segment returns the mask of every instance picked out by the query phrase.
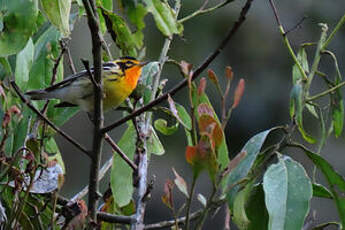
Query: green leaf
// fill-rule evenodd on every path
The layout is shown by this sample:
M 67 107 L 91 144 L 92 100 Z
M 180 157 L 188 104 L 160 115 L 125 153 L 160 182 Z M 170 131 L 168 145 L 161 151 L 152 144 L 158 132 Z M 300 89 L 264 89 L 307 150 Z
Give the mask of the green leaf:
M 308 150 L 304 149 L 304 151 L 306 154 L 313 162 L 322 172 L 326 178 L 327 181 L 329 185 L 330 190 L 332 194 L 338 210 L 339 216 L 341 220 L 342 225 L 345 226 L 345 199 L 342 194 L 339 194 L 338 194 L 337 190 L 340 190 L 343 194 L 345 191 L 345 181 L 343 177 L 338 173 L 335 171 L 331 164 L 324 159 L 319 155 Z
M 26 90 L 27 84 L 29 80 L 29 73 L 33 62 L 34 54 L 34 46 L 31 38 L 30 38 L 24 49 L 20 51 L 17 55 L 16 59 L 15 80 L 18 86 L 24 91 Z
M 290 115 L 293 120 L 295 117 L 298 127 L 298 128 L 303 138 L 308 142 L 312 144 L 316 142 L 316 140 L 304 130 L 303 125 L 303 117 L 304 99 L 304 95 L 303 88 L 301 83 L 296 83 L 293 87 L 290 94 Z
M 45 143 L 45 152 L 49 155 L 48 159 L 50 160 L 48 161 L 56 160 L 56 161 L 60 166 L 62 169 L 64 175 L 66 171 L 65 168 L 65 166 L 62 158 L 61 153 L 55 140 L 53 137 L 52 137 L 47 139 Z
M 268 135 L 272 130 L 273 129 L 269 129 L 259 133 L 254 136 L 249 140 L 247 142 L 240 152 L 245 152 L 247 153 L 244 158 L 240 161 L 236 168 L 233 169 L 230 173 L 229 178 L 228 176 L 227 186 L 230 186 L 234 184 L 242 179 L 246 177 L 253 165 L 255 160 L 259 154 L 262 146 L 264 143 Z M 235 196 L 240 187 L 241 186 L 237 185 L 232 188 L 227 195 L 229 206 L 232 209 L 234 201 Z
M 157 119 L 154 123 L 154 128 L 163 134 L 167 136 L 174 134 L 178 129 L 179 125 L 177 122 L 171 126 L 168 126 L 167 121 L 163 119 Z
M 136 27 L 136 31 L 133 35 L 135 42 L 136 40 L 137 47 L 138 49 L 142 47 L 143 45 L 143 40 L 144 36 L 142 31 L 145 27 L 144 18 L 147 13 L 147 11 L 145 7 L 141 3 L 137 3 L 135 7 L 134 4 L 129 6 L 127 10 L 127 14 L 131 23 L 133 23 Z
M 131 31 L 122 17 L 116 14 L 106 10 L 102 7 L 102 14 L 105 20 L 108 30 L 109 31 L 112 38 L 116 44 L 121 50 L 123 55 L 128 56 L 136 57 L 137 55 L 137 51 L 136 49 L 137 45 Z
M 310 200 L 312 197 L 312 186 L 309 178 L 305 170 L 302 165 L 288 157 L 280 157 L 279 162 L 270 166 L 265 173 L 263 180 L 263 186 L 265 194 L 265 201 L 269 216 L 269 224 L 268 229 L 277 230 L 275 229 L 286 230 L 291 230 L 302 229 L 306 215 L 308 214 Z
M 114 198 L 115 203 L 120 207 L 122 207 L 130 203 L 134 189 L 133 186 L 133 179 L 132 175 L 133 171 L 123 159 L 116 153 L 114 153 L 113 163 L 110 176 L 110 180 L 111 188 Z M 119 148 L 126 154 L 129 159 L 133 159 L 135 154 L 136 146 L 136 132 L 131 122 L 128 122 L 128 127 L 127 129 L 118 143 Z
M 247 229 L 248 226 L 250 222 L 247 216 L 245 209 L 246 204 L 250 195 L 250 193 L 253 187 L 253 182 L 246 184 L 245 188 L 238 192 L 234 200 L 233 209 L 232 214 L 233 212 L 233 220 L 239 229 Z
M 331 199 L 333 199 L 333 195 L 332 194 L 327 188 L 320 184 L 313 183 L 312 185 L 313 187 L 313 196 L 318 197 L 326 198 Z
M 147 142 L 147 148 L 148 154 L 161 155 L 163 155 L 165 152 L 165 150 L 163 146 L 153 127 L 151 127 L 152 132 L 150 137 Z
M 5 57 L 0 57 L 0 63 L 2 67 L 0 69 L 0 73 L 1 81 L 4 77 L 4 75 L 12 75 L 12 69 L 10 64 L 7 58 Z
M 167 2 L 163 2 L 160 0 L 144 0 L 145 3 L 148 11 L 153 15 L 157 27 L 162 33 L 162 34 L 168 37 L 172 36 L 174 34 L 181 34 L 183 30 L 183 28 L 182 24 L 177 22 L 175 13 L 174 12 L 170 7 Z
M 335 92 L 330 94 L 331 100 L 331 104 L 330 102 L 332 115 L 334 133 L 336 137 L 340 136 L 342 132 L 344 124 L 344 101 L 343 101 L 341 89 L 337 89 Z M 336 85 L 340 83 L 341 83 L 342 79 L 340 72 L 338 68 L 338 66 L 336 63 L 336 70 L 337 74 L 336 79 Z
M 31 69 L 29 77 L 28 89 L 37 89 L 44 88 L 50 85 L 51 80 L 52 76 L 52 71 L 54 64 L 53 58 L 58 56 L 58 41 L 60 38 L 60 34 L 58 30 L 52 26 L 50 26 L 37 40 L 34 45 L 35 47 L 34 62 Z M 62 80 L 62 75 L 58 73 L 56 81 Z M 61 67 L 58 68 L 62 68 L 62 63 Z
M 151 99 L 152 95 L 152 89 L 153 79 L 160 69 L 159 62 L 151 62 L 149 63 L 143 67 L 141 76 L 139 84 L 141 84 L 145 86 L 144 97 L 143 95 L 145 105 L 149 103 Z
M 307 58 L 307 55 L 304 48 L 300 48 L 297 54 L 297 59 L 301 65 L 304 71 L 307 73 L 309 72 L 309 66 Z M 294 85 L 302 79 L 303 77 L 299 69 L 296 64 L 294 64 L 292 69 L 292 73 L 293 83 Z
M 256 185 L 252 190 L 249 198 L 246 204 L 246 214 L 249 220 L 249 224 L 247 228 L 247 230 L 267 230 L 268 228 L 268 221 L 269 217 L 268 212 L 265 205 L 265 195 L 263 190 L 263 186 L 260 184 L 261 185 Z
M 71 7 L 72 0 L 40 0 L 44 12 L 52 24 L 57 27 L 64 37 L 68 37 L 70 33 L 69 23 L 69 19 Z
M 183 106 L 177 103 L 175 103 L 176 109 L 177 109 L 177 113 L 180 119 L 180 122 L 186 129 L 190 130 L 192 129 L 192 125 L 191 116 L 190 118 L 189 114 Z
M 36 20 L 38 13 L 38 4 L 37 0 L 12 0 L 8 1 L 1 1 L 0 18 L 3 26 L 0 32 L 0 56 L 4 57 L 5 56 L 11 55 L 16 53 L 23 49 L 36 28 Z

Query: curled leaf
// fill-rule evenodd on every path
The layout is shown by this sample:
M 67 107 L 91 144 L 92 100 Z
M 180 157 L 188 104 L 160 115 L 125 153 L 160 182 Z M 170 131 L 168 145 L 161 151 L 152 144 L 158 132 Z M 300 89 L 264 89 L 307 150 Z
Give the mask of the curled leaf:
M 233 78 L 233 72 L 231 67 L 230 66 L 226 66 L 225 70 L 225 74 L 227 78 L 227 79 L 232 80 Z
M 219 83 L 218 78 L 213 70 L 209 69 L 208 72 L 208 76 L 211 81 L 216 85 L 220 84 Z
M 207 84 L 206 77 L 205 79 L 204 77 L 200 79 L 199 87 L 198 88 L 198 94 L 199 96 L 203 94 L 205 92 L 206 84 Z
M 179 65 L 180 67 L 180 69 L 182 73 L 185 77 L 188 77 L 190 75 L 192 68 L 192 64 L 189 63 L 183 60 L 182 60 Z
M 168 208 L 173 209 L 173 195 L 172 191 L 174 186 L 174 183 L 169 179 L 165 181 L 164 188 L 164 195 L 161 197 L 162 201 Z

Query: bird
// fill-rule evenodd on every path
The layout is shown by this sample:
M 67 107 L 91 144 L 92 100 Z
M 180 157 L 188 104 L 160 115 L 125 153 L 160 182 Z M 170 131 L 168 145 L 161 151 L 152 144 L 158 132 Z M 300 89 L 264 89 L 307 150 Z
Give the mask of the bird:
M 125 56 L 115 60 L 103 63 L 102 67 L 103 89 L 103 111 L 107 111 L 118 107 L 133 92 L 137 85 L 139 79 L 141 75 L 142 69 L 149 62 L 141 62 L 132 57 Z M 60 103 L 56 104 L 55 107 L 70 107 L 79 106 L 81 110 L 86 111 L 89 115 L 93 113 L 94 109 L 94 84 L 89 75 L 87 69 L 66 78 L 63 80 L 44 89 L 28 91 L 24 94 L 32 100 L 60 99 Z M 89 72 L 93 73 L 93 68 L 91 68 Z

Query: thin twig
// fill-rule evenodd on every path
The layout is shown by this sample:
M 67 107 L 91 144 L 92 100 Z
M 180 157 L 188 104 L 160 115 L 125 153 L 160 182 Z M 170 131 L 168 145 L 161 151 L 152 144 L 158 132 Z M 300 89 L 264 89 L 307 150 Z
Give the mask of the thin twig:
M 195 80 L 209 65 L 223 50 L 228 43 L 233 37 L 239 29 L 245 20 L 250 7 L 253 0 L 248 0 L 242 10 L 238 19 L 229 31 L 226 36 L 220 44 L 202 63 L 193 73 L 192 80 Z M 174 95 L 182 89 L 187 86 L 187 79 L 184 79 L 173 88 L 161 96 L 152 101 L 146 105 L 132 112 L 132 113 L 125 117 L 104 128 L 103 128 L 102 132 L 105 133 L 115 128 L 137 116 L 157 105 L 167 99 L 169 94 L 172 96 Z
M 71 55 L 70 51 L 68 47 L 66 47 L 66 51 L 68 52 L 66 52 L 68 59 L 69 66 L 72 73 L 72 74 L 76 74 L 76 69 Z
M 128 158 L 126 154 L 122 152 L 122 151 L 119 147 L 112 139 L 108 134 L 105 134 L 105 141 L 112 147 L 115 152 L 117 152 L 120 157 L 134 170 L 132 171 L 137 171 L 138 167 L 137 166 L 132 160 Z
M 16 93 L 22 101 L 25 104 L 38 116 L 43 120 L 52 128 L 63 137 L 77 148 L 90 157 L 92 157 L 91 156 L 88 150 L 86 150 L 83 146 L 62 130 L 54 124 L 44 115 L 36 108 L 31 104 L 30 100 L 27 99 L 20 90 L 16 83 L 13 81 L 10 82 L 10 83 Z
M 174 220 L 162 221 L 157 223 L 151 224 L 146 225 L 144 229 L 149 230 L 153 229 L 157 229 L 166 228 L 175 225 L 176 221 L 177 221 L 178 224 L 182 224 L 185 222 L 186 218 L 185 216 L 183 217 L 177 218 L 177 220 L 173 219 Z M 199 210 L 190 214 L 190 221 L 195 219 L 199 217 L 202 213 L 202 210 Z

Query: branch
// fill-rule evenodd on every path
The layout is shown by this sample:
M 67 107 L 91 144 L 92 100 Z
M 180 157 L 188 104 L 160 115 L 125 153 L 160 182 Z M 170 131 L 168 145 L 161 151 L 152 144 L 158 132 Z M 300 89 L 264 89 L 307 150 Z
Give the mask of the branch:
M 203 62 L 194 72 L 192 76 L 192 80 L 195 80 L 209 65 L 223 50 L 228 43 L 233 37 L 239 29 L 245 20 L 250 7 L 253 0 L 248 0 L 242 10 L 238 19 L 229 31 L 226 36 L 220 44 Z M 155 106 L 164 101 L 168 98 L 168 95 L 173 96 L 182 89 L 187 86 L 187 79 L 184 79 L 178 84 L 173 88 L 161 96 L 157 98 L 141 108 L 134 111 L 127 116 L 102 129 L 102 132 L 105 133 L 115 128 L 148 110 Z
M 133 217 L 129 216 L 125 216 L 115 215 L 104 212 L 98 212 L 97 215 L 97 219 L 103 221 L 111 223 L 129 224 L 131 224 L 136 220 Z
M 25 104 L 38 116 L 43 120 L 53 129 L 68 141 L 81 151 L 90 157 L 91 157 L 90 152 L 83 147 L 83 146 L 62 130 L 54 124 L 44 115 L 37 109 L 31 104 L 30 100 L 27 99 L 20 90 L 16 83 L 13 81 L 10 82 L 10 83 L 16 93 L 24 104 Z
M 179 224 L 183 224 L 185 222 L 186 218 L 185 216 L 183 217 L 181 217 L 176 220 L 174 219 L 166 221 L 162 221 L 157 223 L 151 224 L 146 225 L 144 229 L 148 230 L 151 229 L 159 229 L 169 227 L 175 225 L 176 221 Z M 190 215 L 190 220 L 193 220 L 197 218 L 202 214 L 202 210 L 199 210 L 191 214 Z
M 90 30 L 92 41 L 92 47 L 94 70 L 94 78 L 97 84 L 98 85 L 94 85 L 94 112 L 93 116 L 95 128 L 94 129 L 93 143 L 91 163 L 90 169 L 88 206 L 90 221 L 96 223 L 97 219 L 97 208 L 99 196 L 98 192 L 99 186 L 99 179 L 98 181 L 102 149 L 104 133 L 101 132 L 103 125 L 104 120 L 103 113 L 103 103 L 102 98 L 103 94 L 102 91 L 103 87 L 102 74 L 102 58 L 101 51 L 102 41 L 100 31 L 99 20 L 94 0 L 82 0 L 86 11 L 88 24 Z M 94 225 L 89 225 L 90 229 L 94 229 L 97 227 Z

